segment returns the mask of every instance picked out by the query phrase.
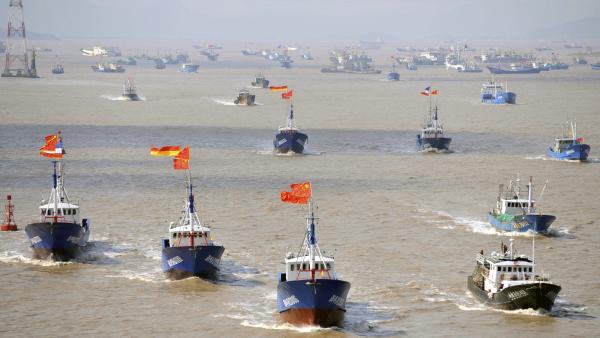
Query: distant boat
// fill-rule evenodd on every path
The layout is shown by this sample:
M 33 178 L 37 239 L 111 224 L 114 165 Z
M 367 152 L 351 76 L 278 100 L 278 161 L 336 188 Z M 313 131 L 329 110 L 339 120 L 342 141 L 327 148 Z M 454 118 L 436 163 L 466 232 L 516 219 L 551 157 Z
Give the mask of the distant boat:
M 458 73 L 459 72 L 468 73 L 478 73 L 482 72 L 482 69 L 480 67 L 473 63 L 466 63 L 462 65 L 462 67 L 457 68 Z
M 525 232 L 532 231 L 536 233 L 547 233 L 549 227 L 555 221 L 556 217 L 552 215 L 549 215 L 536 212 L 537 203 L 533 199 L 533 185 L 531 177 L 528 185 L 527 196 L 523 197 L 520 190 L 520 181 L 518 177 L 515 182 L 511 180 L 508 189 L 504 190 L 504 185 L 500 184 L 496 208 L 489 212 L 488 219 L 491 225 L 501 230 L 509 232 Z
M 242 49 L 241 51 L 242 55 L 247 56 L 252 56 L 257 55 L 257 52 L 253 50 L 246 48 L 247 49 Z
M 436 151 L 448 151 L 452 138 L 445 137 L 442 125 L 438 119 L 438 109 L 437 104 L 433 110 L 430 108 L 428 119 L 426 123 L 421 130 L 420 134 L 417 135 L 417 149 L 427 151 L 433 150 Z
M 398 72 L 396 72 L 395 67 L 395 63 L 396 62 L 392 63 L 392 71 L 387 75 L 387 79 L 391 81 L 398 81 L 400 80 L 400 76 Z
M 260 74 L 256 76 L 254 81 L 251 82 L 252 87 L 259 88 L 268 88 L 269 84 L 269 80 L 268 80 L 261 74 Z
M 166 68 L 166 64 L 162 59 L 158 58 L 153 61 L 155 61 L 155 65 L 154 68 L 159 69 L 164 69 Z
M 407 63 L 406 66 L 407 70 L 414 71 L 416 71 L 418 69 L 416 65 L 413 63 Z
M 277 288 L 277 306 L 280 317 L 283 321 L 296 325 L 305 325 L 326 327 L 341 326 L 345 315 L 347 296 L 351 286 L 349 282 L 339 279 L 335 270 L 335 262 L 334 257 L 325 255 L 320 249 L 316 239 L 315 224 L 318 219 L 315 214 L 311 198 L 309 202 L 308 214 L 306 218 L 306 229 L 302 246 L 296 255 L 290 251 L 285 257 L 285 272 L 280 273 Z M 302 183 L 303 186 L 311 183 Z
M 57 63 L 52 68 L 52 73 L 55 74 L 64 74 L 64 69 L 62 65 Z
M 121 97 L 126 100 L 131 101 L 139 101 L 141 100 L 136 91 L 136 89 L 132 80 L 131 79 L 127 79 L 127 80 L 123 86 L 123 91 Z
M 588 157 L 591 147 L 588 145 L 583 143 L 584 139 L 580 137 L 577 137 L 577 128 L 576 123 L 572 121 L 568 121 L 563 127 L 563 132 L 561 136 L 556 138 L 553 146 L 549 148 L 547 152 L 548 156 L 561 160 L 580 161 L 586 161 Z
M 240 105 L 250 106 L 255 104 L 255 95 L 251 94 L 250 93 L 249 91 L 245 90 L 241 90 L 238 95 L 238 96 L 234 101 L 235 104 Z
M 279 127 L 278 132 L 273 141 L 275 152 L 280 153 L 294 153 L 299 154 L 303 153 L 304 147 L 309 137 L 304 133 L 303 133 L 295 126 L 294 119 L 293 105 L 291 103 L 286 126 Z
M 114 63 L 110 63 L 108 64 L 100 64 L 91 66 L 91 67 L 95 72 L 114 73 L 121 73 L 125 72 L 125 69 L 119 64 Z
M 196 73 L 199 67 L 199 65 L 198 64 L 184 63 L 179 67 L 178 71 L 180 72 L 187 73 Z
M 488 83 L 484 83 L 481 90 L 481 102 L 488 104 L 515 104 L 517 95 L 515 93 L 506 91 L 501 84 L 493 80 Z
M 600 70 L 600 63 L 595 63 L 597 64 L 591 64 L 591 68 L 594 70 Z
M 281 67 L 288 69 L 292 67 L 293 60 L 289 56 L 285 55 L 283 55 L 279 57 L 279 60 Z
M 482 249 L 476 257 L 476 267 L 473 273 L 467 279 L 467 286 L 470 292 L 485 304 L 504 310 L 538 309 L 551 310 L 557 296 L 561 290 L 561 286 L 551 282 L 548 276 L 544 274 L 538 275 L 536 270 L 535 253 L 530 257 L 518 253 L 513 247 L 513 240 L 511 237 L 509 249 L 502 242 L 500 252 L 494 251 L 485 257 Z M 536 251 L 534 245 L 532 251 Z
M 137 65 L 137 61 L 132 57 L 128 57 L 128 58 L 124 60 L 122 59 L 117 60 L 117 63 L 125 65 L 131 65 L 129 66 Z
M 499 67 L 487 66 L 490 72 L 494 74 L 535 74 L 540 72 L 542 70 L 538 67 L 523 66 L 512 64 L 508 67 Z
M 305 60 L 314 60 L 314 59 L 310 53 L 311 52 L 306 52 L 302 53 L 301 57 Z

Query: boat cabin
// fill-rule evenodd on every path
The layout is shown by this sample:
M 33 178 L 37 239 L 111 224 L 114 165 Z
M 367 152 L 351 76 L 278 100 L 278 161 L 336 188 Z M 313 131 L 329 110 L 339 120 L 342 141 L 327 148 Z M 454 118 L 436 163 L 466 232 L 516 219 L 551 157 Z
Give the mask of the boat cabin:
M 492 252 L 490 256 L 485 256 L 481 253 L 477 255 L 477 267 L 485 279 L 483 287 L 485 291 L 493 293 L 498 292 L 507 287 L 522 284 L 527 284 L 538 279 L 535 275 L 534 269 L 535 265 L 533 261 L 528 257 L 524 255 L 515 256 L 511 256 L 510 252 L 503 253 Z
M 512 199 L 506 199 L 502 198 L 498 203 L 499 204 L 498 208 L 499 214 L 523 215 L 523 210 L 529 210 L 529 203 L 528 199 L 517 198 L 515 195 Z M 531 206 L 530 210 L 535 210 L 535 201 L 531 200 Z
M 194 246 L 209 246 L 214 244 L 210 234 L 211 229 L 207 227 L 194 224 L 193 231 L 188 223 L 181 225 L 179 223 L 171 222 L 169 229 L 169 247 Z
M 285 280 L 287 281 L 302 280 L 311 280 L 313 268 L 315 279 L 337 279 L 335 274 L 334 265 L 334 258 L 325 256 L 316 256 L 314 259 L 314 267 L 311 267 L 310 261 L 310 256 L 300 256 L 296 257 L 291 253 L 287 255 L 285 262 L 286 267 Z
M 79 223 L 79 215 L 80 213 L 78 205 L 62 201 L 58 203 L 47 203 L 43 200 L 42 203 L 39 207 L 40 213 L 40 221 L 45 222 L 51 222 L 55 221 L 58 222 Z

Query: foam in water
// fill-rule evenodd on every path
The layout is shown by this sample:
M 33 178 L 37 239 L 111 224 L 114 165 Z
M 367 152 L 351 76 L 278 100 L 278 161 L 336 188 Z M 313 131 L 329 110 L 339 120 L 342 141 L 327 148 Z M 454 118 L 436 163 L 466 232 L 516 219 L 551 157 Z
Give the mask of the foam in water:
M 101 97 L 108 100 L 115 101 L 133 101 L 129 99 L 122 96 L 104 95 L 101 96 Z M 146 98 L 141 96 L 139 96 L 139 101 L 146 101 Z
M 236 104 L 233 100 L 228 100 L 212 98 L 211 100 L 216 103 L 227 106 L 247 106 L 245 105 L 240 105 Z M 263 104 L 256 101 L 251 105 L 249 106 L 262 106 Z
M 75 263 L 71 261 L 66 262 L 49 260 L 41 260 L 28 257 L 21 253 L 13 251 L 6 251 L 1 253 L 0 254 L 0 262 L 7 263 L 13 263 L 11 264 L 17 263 L 26 264 L 45 267 L 50 267 L 61 266 L 73 264 Z

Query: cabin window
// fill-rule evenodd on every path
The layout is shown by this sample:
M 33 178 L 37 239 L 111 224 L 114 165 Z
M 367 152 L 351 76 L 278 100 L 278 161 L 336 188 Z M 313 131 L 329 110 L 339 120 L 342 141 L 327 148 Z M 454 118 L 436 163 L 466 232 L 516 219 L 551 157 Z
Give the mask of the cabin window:
M 296 264 L 296 270 L 300 270 L 300 264 Z
M 529 272 L 533 272 L 532 269 L 532 267 L 529 267 Z
M 74 209 L 72 214 L 75 215 L 76 215 L 76 211 L 78 210 Z
M 326 263 L 326 269 L 329 270 L 331 269 L 331 267 L 330 263 Z
M 175 238 L 176 238 L 176 234 L 174 232 L 172 237 Z
M 522 268 L 520 267 L 518 267 L 518 272 L 522 272 Z
M 512 267 L 508 267 L 508 272 L 512 272 Z
M 302 266 L 302 270 L 307 270 L 306 265 L 306 263 L 303 263 Z
M 294 271 L 294 264 L 291 264 L 290 267 L 290 271 Z

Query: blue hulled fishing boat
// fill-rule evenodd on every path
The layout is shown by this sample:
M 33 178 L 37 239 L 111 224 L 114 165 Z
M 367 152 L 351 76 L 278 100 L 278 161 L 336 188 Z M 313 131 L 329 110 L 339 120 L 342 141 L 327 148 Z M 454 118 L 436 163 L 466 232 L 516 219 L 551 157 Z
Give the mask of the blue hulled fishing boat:
M 400 76 L 398 72 L 396 71 L 395 66 L 395 61 L 396 60 L 392 59 L 392 71 L 388 73 L 387 78 L 390 81 L 398 81 L 400 80 Z
M 506 91 L 501 84 L 493 80 L 488 83 L 484 83 L 481 90 L 481 102 L 487 104 L 516 104 L 516 99 L 517 95 L 515 93 Z
M 499 66 L 498 67 L 490 66 L 487 67 L 492 74 L 536 74 L 541 72 L 541 68 L 522 65 L 511 64 L 511 65 L 507 67 L 503 67 Z
M 180 72 L 187 73 L 196 73 L 199 67 L 199 65 L 198 64 L 184 63 L 178 68 L 179 73 Z
M 550 147 L 547 152 L 548 156 L 562 160 L 581 161 L 586 161 L 588 157 L 591 147 L 588 145 L 583 143 L 585 139 L 577 137 L 577 130 L 576 123 L 572 121 L 568 121 L 563 127 L 563 131 L 562 136 L 556 138 L 554 146 Z
M 597 64 L 591 64 L 592 71 L 593 70 L 600 70 L 600 63 L 595 63 Z
M 351 284 L 338 278 L 334 266 L 334 257 L 325 256 L 319 248 L 316 238 L 315 225 L 318 219 L 315 215 L 312 200 L 308 200 L 309 207 L 306 226 L 306 230 L 302 246 L 296 254 L 288 253 L 285 259 L 286 271 L 280 274 L 277 290 L 277 303 L 278 311 L 283 321 L 296 325 L 306 325 L 326 327 L 341 326 L 346 310 L 346 300 Z
M 445 137 L 443 127 L 438 118 L 438 113 L 437 98 L 435 107 L 432 109 L 431 97 L 435 95 L 437 97 L 438 93 L 438 90 L 431 90 L 431 87 L 427 87 L 420 95 L 429 96 L 429 111 L 426 122 L 422 127 L 420 134 L 417 134 L 416 140 L 417 146 L 417 150 L 430 152 L 431 151 L 449 151 L 449 148 L 452 138 Z
M 557 217 L 536 212 L 536 203 L 533 199 L 533 185 L 531 176 L 528 185 L 528 195 L 526 199 L 519 196 L 520 192 L 520 181 L 517 177 L 516 181 L 511 180 L 507 190 L 505 190 L 503 184 L 500 184 L 497 205 L 488 215 L 488 219 L 491 225 L 501 230 L 511 232 L 526 232 L 531 231 L 535 233 L 547 233 L 549 227 Z M 545 191 L 545 184 L 541 194 Z
M 162 240 L 162 269 L 170 279 L 181 279 L 195 276 L 210 279 L 215 279 L 220 265 L 221 257 L 224 251 L 224 247 L 220 245 L 215 244 L 211 237 L 210 233 L 211 229 L 207 226 L 203 225 L 198 215 L 195 205 L 191 175 L 188 170 L 187 185 L 187 197 L 186 204 L 178 223 L 172 222 L 169 227 L 169 237 Z
M 294 118 L 293 105 L 291 102 L 286 125 L 279 127 L 278 132 L 273 141 L 275 153 L 288 153 L 292 152 L 298 154 L 303 153 L 306 142 L 307 144 L 308 136 L 300 131 L 295 125 Z
M 79 221 L 80 209 L 78 205 L 70 201 L 64 186 L 64 176 L 62 162 L 63 149 L 60 134 L 46 136 L 46 145 L 40 149 L 40 155 L 53 158 L 53 173 L 52 178 L 53 186 L 48 201 L 43 200 L 39 208 L 41 221 L 29 224 L 24 228 L 28 238 L 35 258 L 42 259 L 50 258 L 57 261 L 67 261 L 75 258 L 86 245 L 89 238 L 89 222 L 85 218 Z

